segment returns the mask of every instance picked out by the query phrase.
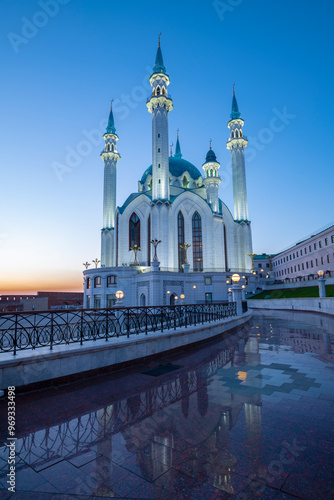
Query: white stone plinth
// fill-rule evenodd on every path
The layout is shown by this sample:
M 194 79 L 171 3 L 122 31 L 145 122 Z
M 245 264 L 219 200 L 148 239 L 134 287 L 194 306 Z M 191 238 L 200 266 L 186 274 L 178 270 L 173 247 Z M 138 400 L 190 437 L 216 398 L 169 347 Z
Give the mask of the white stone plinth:
M 242 315 L 242 289 L 241 285 L 237 284 L 233 284 L 232 287 L 232 292 L 233 302 L 237 303 L 236 304 L 236 312 L 238 316 Z
M 319 293 L 319 297 L 321 298 L 325 298 L 326 296 L 326 289 L 325 285 L 326 279 L 323 277 L 319 277 L 318 279 Z

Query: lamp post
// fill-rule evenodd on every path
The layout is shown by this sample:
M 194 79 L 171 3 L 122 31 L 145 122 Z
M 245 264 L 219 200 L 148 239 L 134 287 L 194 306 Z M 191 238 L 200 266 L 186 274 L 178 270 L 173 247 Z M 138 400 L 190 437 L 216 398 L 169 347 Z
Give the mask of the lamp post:
M 319 270 L 317 274 L 318 274 L 318 279 L 319 293 L 319 297 L 321 298 L 325 298 L 326 296 L 326 289 L 325 284 L 326 280 L 324 277 L 324 272 L 323 270 Z
M 194 295 L 194 299 L 193 303 L 196 304 L 196 285 L 193 285 Z
M 233 300 L 236 304 L 236 312 L 238 316 L 242 315 L 242 288 L 239 282 L 240 282 L 240 278 L 239 274 L 236 273 L 232 275 L 232 283 L 233 281 L 232 289 L 232 296 Z

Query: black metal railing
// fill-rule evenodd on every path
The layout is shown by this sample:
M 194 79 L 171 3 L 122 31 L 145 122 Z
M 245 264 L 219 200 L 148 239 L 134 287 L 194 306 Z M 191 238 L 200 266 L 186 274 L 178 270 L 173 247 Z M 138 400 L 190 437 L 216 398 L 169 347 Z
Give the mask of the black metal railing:
M 0 353 L 11 352 L 15 355 L 18 351 L 43 347 L 53 348 L 53 346 L 76 343 L 82 344 L 87 341 L 108 340 L 115 337 L 126 336 L 137 334 L 169 330 L 218 321 L 236 315 L 236 303 L 214 303 L 208 304 L 126 308 L 44 311 L 5 313 L 0 313 Z

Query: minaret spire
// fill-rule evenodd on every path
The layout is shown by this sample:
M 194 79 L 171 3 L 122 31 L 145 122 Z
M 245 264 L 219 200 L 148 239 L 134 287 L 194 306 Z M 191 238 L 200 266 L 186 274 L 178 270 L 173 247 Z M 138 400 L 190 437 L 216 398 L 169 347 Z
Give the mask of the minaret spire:
M 176 144 L 174 157 L 178 158 L 182 158 L 181 147 L 180 148 L 179 133 L 179 129 L 177 129 L 177 140 Z
M 108 124 L 106 129 L 106 133 L 108 133 L 115 134 L 116 130 L 114 123 L 114 118 L 112 108 L 112 104 L 114 100 L 115 99 L 111 99 L 111 106 L 109 115 Z
M 116 165 L 120 158 L 117 148 L 118 137 L 116 133 L 116 130 L 112 108 L 112 98 L 107 128 L 103 137 L 105 141 L 105 147 L 101 154 L 104 164 L 104 184 L 103 207 L 103 226 L 101 236 L 101 265 L 107 267 L 111 267 L 115 265 L 114 250 L 114 233 L 116 214 Z

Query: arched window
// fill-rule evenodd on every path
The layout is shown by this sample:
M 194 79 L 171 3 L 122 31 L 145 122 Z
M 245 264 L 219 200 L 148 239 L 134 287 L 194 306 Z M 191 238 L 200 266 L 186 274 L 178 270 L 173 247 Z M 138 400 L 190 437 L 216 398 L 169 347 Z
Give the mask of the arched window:
M 242 137 L 242 130 L 240 130 L 240 137 Z
M 234 138 L 234 132 L 232 129 L 231 133 L 231 137 Z
M 164 86 L 162 89 L 162 94 L 165 95 L 166 93 Z
M 192 218 L 192 236 L 193 258 L 193 271 L 203 271 L 203 262 L 202 239 L 202 234 L 201 217 L 196 210 Z
M 180 247 L 180 245 L 184 245 L 185 241 L 184 240 L 184 218 L 182 213 L 181 210 L 178 214 L 178 264 L 179 270 L 182 270 L 182 264 L 184 264 L 185 258 L 185 254 L 184 249 Z
M 154 88 L 153 89 L 153 95 L 156 95 L 156 92 Z
M 235 136 L 238 137 L 238 130 L 235 131 Z
M 189 182 L 186 176 L 184 176 L 182 180 L 183 186 L 183 188 L 187 188 L 189 183 Z
M 134 212 L 131 216 L 129 222 L 129 249 L 132 247 L 136 246 L 140 247 L 140 220 L 136 213 Z
M 148 223 L 147 230 L 147 236 L 148 234 L 147 242 L 147 246 L 148 250 L 147 255 L 147 265 L 150 266 L 151 264 L 151 218 L 149 214 L 147 225 Z
M 210 173 L 211 178 L 213 175 L 213 170 L 211 168 Z
M 146 303 L 146 298 L 144 293 L 142 293 L 140 297 L 140 305 L 141 307 L 145 307 Z
M 157 90 L 157 96 L 161 95 L 160 94 L 160 88 L 158 85 Z
M 111 151 L 114 152 L 114 144 L 112 144 L 111 147 Z

